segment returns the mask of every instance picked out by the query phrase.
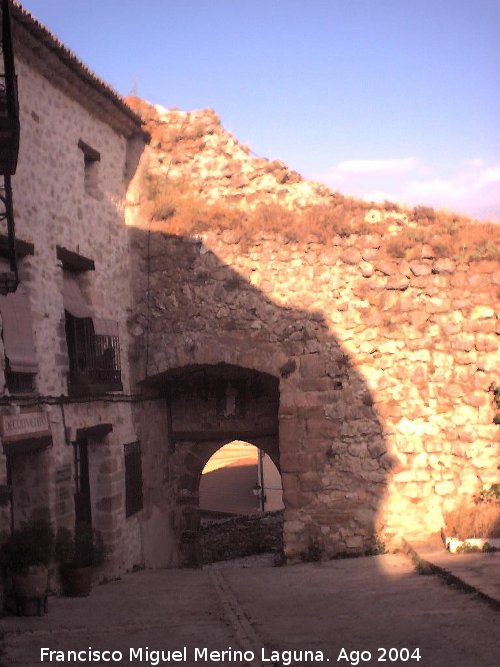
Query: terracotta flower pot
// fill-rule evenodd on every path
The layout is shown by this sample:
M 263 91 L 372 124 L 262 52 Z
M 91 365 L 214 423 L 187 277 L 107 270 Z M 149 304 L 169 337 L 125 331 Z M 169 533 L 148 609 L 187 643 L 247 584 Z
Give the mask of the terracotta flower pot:
M 93 568 L 91 566 L 83 567 L 61 566 L 61 578 L 63 591 L 66 596 L 73 597 L 85 597 L 90 595 L 92 584 L 92 572 Z
M 46 596 L 48 584 L 48 568 L 45 566 L 30 566 L 27 572 L 21 573 L 17 572 L 13 574 L 13 582 L 16 595 L 22 598 L 28 599 Z
M 17 610 L 19 614 L 30 615 L 40 615 L 43 611 L 47 611 L 48 567 L 42 565 L 38 566 L 30 566 L 26 572 L 14 572 L 12 575 L 13 585 L 16 602 Z

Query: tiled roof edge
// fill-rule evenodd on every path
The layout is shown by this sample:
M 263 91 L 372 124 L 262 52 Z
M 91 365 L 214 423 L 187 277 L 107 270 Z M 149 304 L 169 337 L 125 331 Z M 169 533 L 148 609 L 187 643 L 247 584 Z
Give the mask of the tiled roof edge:
M 121 96 L 107 83 L 93 72 L 78 57 L 16 0 L 11 1 L 11 12 L 12 20 L 17 22 L 30 32 L 33 36 L 52 52 L 78 77 L 85 83 L 91 86 L 108 99 L 120 112 L 124 114 L 141 130 L 142 126 L 142 120 L 126 103 Z

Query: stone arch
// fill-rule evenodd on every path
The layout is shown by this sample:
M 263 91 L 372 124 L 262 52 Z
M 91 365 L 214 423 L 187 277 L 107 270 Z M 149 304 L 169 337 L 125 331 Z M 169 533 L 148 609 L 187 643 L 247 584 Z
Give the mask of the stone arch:
M 181 564 L 188 567 L 195 567 L 201 564 L 201 556 L 198 543 L 198 532 L 200 527 L 199 508 L 199 487 L 203 469 L 210 459 L 219 449 L 233 441 L 232 439 L 207 443 L 201 451 L 191 443 L 186 443 L 187 449 L 182 455 L 189 469 L 178 481 L 176 496 L 176 502 L 178 509 L 177 523 L 179 535 Z M 279 470 L 279 451 L 278 438 L 274 441 L 256 438 L 253 442 L 249 443 L 262 450 L 269 455 Z
M 174 526 L 179 540 L 181 565 L 194 566 L 200 564 L 198 544 L 199 514 L 199 485 L 203 469 L 213 454 L 225 445 L 235 440 L 244 440 L 267 453 L 279 470 L 280 466 L 278 413 L 279 409 L 279 380 L 271 374 L 227 363 L 210 364 L 191 364 L 171 370 L 161 378 L 168 396 L 170 429 L 169 436 L 171 455 L 170 459 L 171 477 L 174 482 Z
M 273 377 L 278 380 L 288 374 L 287 367 L 291 360 L 285 353 L 280 345 L 270 344 L 259 344 L 258 349 L 250 348 L 242 349 L 240 344 L 236 345 L 229 341 L 225 342 L 215 338 L 203 346 L 195 344 L 180 344 L 175 339 L 169 346 L 168 351 L 162 350 L 161 354 L 162 364 L 155 363 L 154 358 L 150 361 L 146 375 L 148 384 L 157 384 L 167 379 L 178 377 L 198 367 L 232 367 L 254 372 Z M 164 361 L 168 354 L 168 364 Z
M 248 264 L 237 267 L 212 251 L 200 240 L 153 233 L 146 238 L 140 230 L 133 230 L 139 260 L 134 264 L 139 294 L 144 285 L 144 252 L 149 259 L 151 285 L 148 298 L 140 297 L 132 320 L 138 333 L 131 350 L 136 373 L 143 386 L 171 384 L 184 373 L 202 367 L 245 369 L 274 378 L 279 397 L 275 418 L 279 426 L 279 451 L 285 509 L 284 528 L 285 557 L 296 561 L 314 543 L 328 559 L 341 553 L 358 554 L 371 550 L 378 530 L 385 529 L 384 497 L 392 469 L 399 464 L 387 446 L 382 413 L 393 409 L 393 404 L 387 405 L 371 391 L 374 380 L 383 386 L 383 378 L 365 381 L 362 360 L 370 371 L 372 349 L 360 352 L 362 359 L 352 358 L 360 318 L 350 319 L 347 303 L 343 303 L 341 316 L 348 320 L 349 330 L 341 337 L 336 336 L 330 315 L 315 309 L 314 293 L 302 294 L 298 303 L 286 302 L 272 288 L 281 282 L 276 274 L 271 282 L 261 283 L 259 269 L 248 278 Z M 164 455 L 169 467 L 168 485 L 161 487 L 178 506 L 174 511 L 176 535 L 194 535 L 187 526 L 196 527 L 196 516 L 187 519 L 192 512 L 194 483 L 186 480 L 184 498 L 174 490 L 188 468 L 202 466 L 192 451 L 181 460 L 172 449 Z M 162 456 L 164 439 L 151 439 L 151 462 Z M 290 292 L 303 291 L 294 272 L 290 284 Z M 178 437 L 173 450 L 190 445 Z M 140 413 L 142 431 L 147 434 L 149 425 Z M 251 437 L 241 434 L 241 439 L 256 442 Z M 374 348 L 375 359 L 381 354 Z M 323 287 L 331 291 L 332 284 Z
M 179 479 L 177 491 L 177 498 L 190 494 L 197 493 L 197 491 L 202 473 L 204 468 L 210 459 L 218 450 L 234 441 L 235 438 L 226 438 L 219 441 L 208 441 L 201 449 L 197 443 L 179 443 L 187 445 L 182 455 L 187 470 Z M 268 454 L 278 470 L 280 470 L 279 451 L 279 445 L 278 438 L 273 438 L 256 438 L 251 442 L 245 441 Z

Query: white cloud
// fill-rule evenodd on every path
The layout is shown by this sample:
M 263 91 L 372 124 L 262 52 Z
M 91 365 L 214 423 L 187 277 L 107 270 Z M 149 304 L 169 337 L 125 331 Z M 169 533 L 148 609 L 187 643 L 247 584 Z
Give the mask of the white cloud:
M 429 180 L 412 180 L 407 183 L 405 189 L 414 196 L 424 197 L 441 197 L 446 196 L 455 198 L 464 192 L 464 188 L 459 186 L 456 181 L 449 179 L 434 178 Z
M 412 157 L 400 159 L 359 159 L 343 161 L 337 164 L 335 171 L 343 173 L 357 173 L 361 174 L 372 173 L 386 173 L 405 172 L 414 169 L 417 164 L 417 160 Z
M 481 184 L 492 183 L 496 183 L 500 182 L 500 166 L 483 170 L 480 175 L 480 179 L 479 183 Z
M 480 158 L 476 158 L 474 159 L 464 160 L 463 164 L 465 165 L 463 166 L 468 166 L 478 168 L 480 168 L 486 165 L 486 161 Z
M 411 206 L 426 205 L 438 208 L 446 208 L 465 214 L 480 218 L 500 219 L 500 162 L 492 162 L 478 157 L 447 165 L 425 164 L 413 158 L 370 160 L 350 160 L 338 163 L 333 171 L 322 179 L 333 188 L 346 194 L 372 201 L 393 201 Z

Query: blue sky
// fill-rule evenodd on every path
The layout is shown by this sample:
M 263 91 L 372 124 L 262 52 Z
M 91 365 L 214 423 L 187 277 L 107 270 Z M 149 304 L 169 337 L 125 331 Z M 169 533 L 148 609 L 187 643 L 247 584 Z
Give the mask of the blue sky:
M 25 0 L 21 3 L 74 51 L 89 66 L 123 95 L 135 90 L 140 96 L 154 103 L 186 110 L 211 106 L 221 116 L 223 125 L 260 156 L 283 160 L 306 177 L 319 180 L 344 193 L 364 197 L 435 205 L 485 218 L 500 219 L 500 0 L 260 0 Z

